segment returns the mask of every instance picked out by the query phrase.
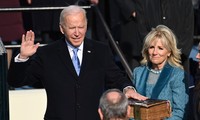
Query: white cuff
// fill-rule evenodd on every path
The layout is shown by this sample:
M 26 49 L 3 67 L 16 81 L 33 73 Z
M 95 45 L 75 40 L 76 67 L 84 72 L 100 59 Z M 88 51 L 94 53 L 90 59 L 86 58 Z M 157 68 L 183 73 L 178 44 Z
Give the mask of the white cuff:
M 135 88 L 132 86 L 128 86 L 123 89 L 123 93 L 125 93 L 128 89 L 132 89 L 136 92 L 137 92 Z
M 30 58 L 25 59 L 19 58 L 19 55 L 21 54 L 19 54 L 14 58 L 14 62 L 25 62 Z

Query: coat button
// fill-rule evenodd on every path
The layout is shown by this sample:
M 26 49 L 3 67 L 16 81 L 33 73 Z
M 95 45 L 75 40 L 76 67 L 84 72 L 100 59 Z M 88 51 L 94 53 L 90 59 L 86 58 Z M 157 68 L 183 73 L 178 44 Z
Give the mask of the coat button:
M 163 20 L 167 19 L 165 18 L 167 17 L 163 16 Z
M 77 89 L 81 87 L 80 86 L 79 84 L 76 84 L 76 87 Z
M 80 104 L 77 103 L 76 106 L 77 109 L 80 109 Z

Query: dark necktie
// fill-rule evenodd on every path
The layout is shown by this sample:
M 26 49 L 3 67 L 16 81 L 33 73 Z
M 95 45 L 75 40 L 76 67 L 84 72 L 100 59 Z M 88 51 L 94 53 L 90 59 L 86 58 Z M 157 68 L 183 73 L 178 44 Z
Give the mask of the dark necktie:
M 78 56 L 77 57 L 78 48 L 74 48 L 76 49 L 73 49 L 73 54 L 72 61 L 77 74 L 78 75 L 79 75 L 80 69 L 80 62 Z

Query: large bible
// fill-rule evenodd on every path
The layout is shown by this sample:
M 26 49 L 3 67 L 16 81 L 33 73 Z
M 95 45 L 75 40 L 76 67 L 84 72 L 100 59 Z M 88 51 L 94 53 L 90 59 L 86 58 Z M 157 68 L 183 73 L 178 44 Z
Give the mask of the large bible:
M 129 99 L 129 104 L 131 108 L 130 117 L 130 118 L 134 118 L 136 120 L 161 120 L 163 119 L 171 116 L 171 111 L 170 102 L 167 100 L 152 99 L 148 99 L 143 101 L 141 101 L 134 99 Z

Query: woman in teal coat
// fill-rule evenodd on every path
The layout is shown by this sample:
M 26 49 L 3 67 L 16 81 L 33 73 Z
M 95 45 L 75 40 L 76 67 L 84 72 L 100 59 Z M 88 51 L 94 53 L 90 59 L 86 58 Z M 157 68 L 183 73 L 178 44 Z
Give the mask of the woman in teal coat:
M 137 92 L 143 95 L 149 97 L 147 98 L 158 99 L 169 100 L 171 104 L 172 112 L 172 113 L 171 117 L 167 118 L 167 120 L 181 120 L 186 119 L 185 115 L 188 101 L 188 97 L 186 83 L 185 74 L 183 68 L 181 64 L 181 56 L 180 58 L 181 53 L 179 49 L 177 47 L 176 38 L 172 31 L 167 27 L 163 25 L 158 25 L 156 28 L 152 29 L 152 31 L 146 36 L 142 52 L 143 58 L 141 62 L 142 65 L 134 69 L 133 74 L 133 80 L 132 80 L 135 85 Z

